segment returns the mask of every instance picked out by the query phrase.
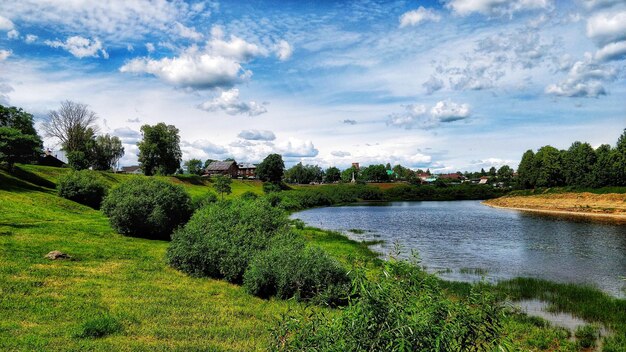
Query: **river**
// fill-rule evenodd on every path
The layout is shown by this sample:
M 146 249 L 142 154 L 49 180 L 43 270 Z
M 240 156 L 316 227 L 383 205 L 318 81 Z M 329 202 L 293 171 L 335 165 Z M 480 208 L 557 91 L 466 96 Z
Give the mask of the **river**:
M 358 241 L 383 240 L 383 244 L 373 245 L 372 249 L 385 255 L 393 251 L 394 243 L 399 244 L 405 258 L 414 250 L 418 252 L 422 264 L 430 272 L 437 272 L 444 280 L 473 281 L 483 278 L 493 281 L 521 276 L 546 279 L 558 282 L 573 282 L 593 285 L 614 296 L 623 297 L 625 285 L 622 279 L 626 274 L 626 226 L 622 225 L 585 221 L 489 207 L 483 205 L 478 201 L 393 202 L 382 205 L 361 204 L 339 207 L 314 208 L 297 213 L 291 217 L 301 219 L 308 225 L 325 229 L 339 231 Z M 363 230 L 363 234 L 350 232 L 351 229 Z

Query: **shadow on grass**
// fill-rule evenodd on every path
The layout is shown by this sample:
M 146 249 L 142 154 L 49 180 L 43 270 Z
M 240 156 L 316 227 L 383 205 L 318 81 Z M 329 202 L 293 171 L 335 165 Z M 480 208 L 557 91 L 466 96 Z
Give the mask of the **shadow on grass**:
M 49 191 L 49 189 L 43 188 L 40 186 L 24 181 L 20 179 L 14 174 L 10 176 L 4 173 L 0 172 L 0 189 L 5 190 L 11 192 L 19 192 L 42 191 Z
M 56 188 L 56 184 L 37 175 L 33 173 L 22 169 L 18 166 L 15 166 L 13 170 L 9 173 L 13 176 L 23 181 L 42 187 L 50 189 Z

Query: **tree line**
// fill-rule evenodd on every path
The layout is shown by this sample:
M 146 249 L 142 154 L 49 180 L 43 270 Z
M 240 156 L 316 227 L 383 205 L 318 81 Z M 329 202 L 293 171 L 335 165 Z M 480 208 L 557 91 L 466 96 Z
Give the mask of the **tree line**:
M 531 150 L 526 151 L 523 155 L 518 168 L 518 183 L 520 188 L 527 189 L 539 187 L 548 187 L 569 186 L 583 188 L 595 188 L 609 186 L 626 186 L 626 128 L 614 147 L 604 144 L 595 149 L 588 143 L 576 141 L 566 150 L 559 150 L 549 145 L 541 147 L 536 153 Z

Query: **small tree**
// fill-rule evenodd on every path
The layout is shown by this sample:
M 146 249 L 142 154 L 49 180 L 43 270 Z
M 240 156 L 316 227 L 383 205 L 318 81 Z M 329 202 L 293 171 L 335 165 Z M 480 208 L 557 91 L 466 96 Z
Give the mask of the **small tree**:
M 107 134 L 105 135 L 96 137 L 94 141 L 93 156 L 93 166 L 95 170 L 109 170 L 115 166 L 119 160 L 124 154 L 124 149 L 121 140 L 115 136 L 112 137 Z
M 87 105 L 73 102 L 68 100 L 61 103 L 61 107 L 58 110 L 50 111 L 48 115 L 48 120 L 42 124 L 42 128 L 45 132 L 45 136 L 56 138 L 61 141 L 63 148 L 66 152 L 81 151 L 85 152 L 87 142 L 94 136 L 97 131 L 96 122 L 98 118 L 95 112 L 89 110 Z
M 284 172 L 284 163 L 280 154 L 270 154 L 259 164 L 256 170 L 258 177 L 263 181 L 268 181 L 274 183 L 280 183 L 282 179 Z
M 336 182 L 340 180 L 341 176 L 341 174 L 340 170 L 336 167 L 329 167 L 325 172 L 325 182 L 330 183 Z
M 159 123 L 153 126 L 144 125 L 140 128 L 144 138 L 137 144 L 139 148 L 139 155 L 138 157 L 140 165 L 145 175 L 150 176 L 155 174 L 168 175 L 173 174 L 179 169 L 181 161 L 182 155 L 180 148 L 180 143 L 179 130 L 174 126 L 163 123 Z
M 213 186 L 217 193 L 221 195 L 222 201 L 224 198 L 224 193 L 229 194 L 231 193 L 231 185 L 232 181 L 230 177 L 222 175 L 218 175 L 216 178 Z
M 190 174 L 198 175 L 202 175 L 204 171 L 203 164 L 201 160 L 197 159 L 190 159 L 183 164 L 187 167 L 187 172 Z
M 16 162 L 30 162 L 36 160 L 42 149 L 42 142 L 34 127 L 33 116 L 16 107 L 5 107 L 0 104 L 0 162 L 6 162 L 11 170 Z

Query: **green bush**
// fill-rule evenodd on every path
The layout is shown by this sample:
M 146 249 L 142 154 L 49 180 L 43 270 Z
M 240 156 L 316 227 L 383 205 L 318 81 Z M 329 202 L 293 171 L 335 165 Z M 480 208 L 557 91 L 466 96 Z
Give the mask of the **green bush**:
M 576 329 L 575 334 L 576 339 L 579 346 L 583 348 L 590 348 L 596 346 L 596 341 L 599 337 L 599 329 L 596 325 L 589 325 L 580 326 Z
M 247 191 L 242 194 L 241 194 L 240 198 L 246 200 L 254 200 L 258 198 L 259 196 L 255 193 L 251 191 Z
M 286 299 L 294 297 L 298 300 L 307 300 L 320 297 L 328 303 L 337 303 L 348 295 L 349 281 L 344 268 L 335 260 L 329 257 L 324 251 L 317 247 L 307 247 L 303 239 L 295 234 L 290 233 L 273 237 L 267 250 L 258 253 L 252 260 L 244 275 L 243 285 L 249 293 L 265 298 L 273 296 Z
M 275 192 L 280 192 L 282 189 L 280 185 L 275 183 L 269 182 L 264 182 L 263 185 L 263 190 L 265 194 L 269 194 Z
M 71 171 L 59 179 L 59 183 L 57 189 L 59 196 L 86 205 L 95 209 L 99 209 L 103 199 L 106 195 L 108 190 L 103 180 L 96 172 L 88 170 L 83 170 L 81 171 Z
M 284 351 L 487 351 L 496 350 L 502 335 L 502 308 L 488 290 L 479 285 L 475 286 L 467 299 L 449 298 L 439 286 L 436 278 L 425 273 L 415 265 L 407 262 L 386 262 L 378 277 L 367 277 L 363 268 L 351 271 L 353 296 L 349 301 L 349 305 L 330 317 L 319 310 L 285 316 L 273 332 L 274 342 L 271 350 Z
M 206 194 L 192 198 L 191 205 L 192 209 L 195 211 L 207 205 L 214 203 L 218 201 L 217 195 L 215 193 L 211 192 L 207 192 Z
M 119 233 L 124 235 L 157 239 L 168 239 L 173 230 L 187 221 L 192 211 L 190 198 L 182 186 L 174 185 L 167 182 L 149 178 L 135 178 L 121 184 L 110 192 L 103 202 L 102 210 L 109 217 L 112 227 Z
M 81 325 L 79 330 L 74 335 L 75 337 L 82 338 L 98 338 L 113 334 L 122 330 L 122 326 L 120 322 L 115 318 L 107 314 L 105 314 L 90 319 L 85 322 Z
M 281 210 L 271 206 L 264 200 L 247 201 L 243 200 L 234 200 L 215 203 L 198 210 L 184 228 L 180 229 L 174 233 L 167 255 L 168 262 L 173 267 L 194 276 L 206 276 L 225 279 L 232 282 L 241 282 L 244 272 L 248 266 L 249 261 L 260 251 L 266 248 L 270 239 L 279 233 L 285 232 L 288 227 L 288 220 L 286 214 Z

